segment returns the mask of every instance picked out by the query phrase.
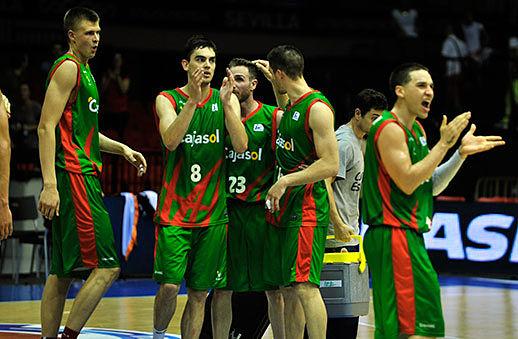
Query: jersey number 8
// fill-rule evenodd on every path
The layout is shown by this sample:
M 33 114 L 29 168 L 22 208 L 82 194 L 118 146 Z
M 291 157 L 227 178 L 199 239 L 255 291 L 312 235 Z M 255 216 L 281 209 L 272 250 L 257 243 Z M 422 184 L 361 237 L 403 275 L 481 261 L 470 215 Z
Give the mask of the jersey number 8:
M 191 167 L 191 175 L 190 177 L 192 182 L 199 182 L 201 179 L 201 172 L 200 174 L 201 168 L 199 164 L 193 164 Z

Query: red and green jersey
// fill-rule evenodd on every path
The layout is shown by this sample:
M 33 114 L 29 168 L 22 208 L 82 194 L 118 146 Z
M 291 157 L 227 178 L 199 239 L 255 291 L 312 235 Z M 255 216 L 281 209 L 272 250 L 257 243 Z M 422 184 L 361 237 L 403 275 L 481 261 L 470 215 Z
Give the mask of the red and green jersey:
M 279 124 L 276 142 L 276 157 L 279 175 L 284 175 L 299 171 L 315 162 L 317 158 L 312 132 L 309 126 L 310 109 L 316 102 L 322 102 L 330 107 L 334 111 L 326 97 L 318 91 L 312 90 L 301 97 L 295 102 L 288 105 Z M 280 201 L 280 210 L 273 215 L 267 214 L 269 222 L 282 227 L 314 226 L 327 227 L 329 223 L 329 202 L 325 182 L 322 180 L 309 184 L 288 187 Z
M 380 156 L 377 147 L 377 140 L 382 129 L 389 124 L 394 123 L 401 127 L 406 136 L 406 141 L 412 164 L 419 162 L 428 155 L 429 151 L 425 133 L 422 125 L 415 121 L 411 130 L 401 124 L 392 112 L 386 111 L 375 121 L 370 130 L 366 148 L 362 198 L 362 209 L 363 221 L 370 226 L 386 225 L 396 227 L 409 228 L 421 233 L 430 230 L 433 204 L 432 189 L 432 180 L 430 179 L 422 183 L 412 194 L 408 195 L 398 188 L 389 175 L 380 160 Z
M 94 77 L 91 73 L 89 65 L 81 63 L 74 55 L 67 53 L 56 60 L 50 70 L 46 83 L 47 88 L 55 72 L 62 63 L 69 60 L 77 64 L 78 70 L 76 84 L 67 102 L 56 130 L 56 157 L 55 161 L 56 167 L 76 174 L 100 175 L 102 168 L 102 164 L 99 145 L 98 116 L 99 106 L 99 96 Z
M 273 106 L 265 105 L 258 101 L 258 107 L 246 117 L 242 119 L 248 138 L 248 149 L 242 153 L 238 153 L 232 149 L 230 138 L 226 138 L 227 151 L 226 155 L 228 180 L 227 187 L 228 197 L 235 198 L 243 201 L 254 202 L 265 200 L 268 190 L 272 184 L 274 169 L 275 131 L 277 108 Z
M 154 221 L 159 224 L 186 227 L 212 226 L 228 222 L 225 194 L 225 130 L 223 105 L 220 99 L 218 90 L 210 89 L 209 95 L 202 103 L 197 106 L 183 140 L 173 152 L 164 147 L 164 169 L 163 180 Z M 169 99 L 179 116 L 189 96 L 178 88 L 177 89 L 164 91 L 159 94 Z

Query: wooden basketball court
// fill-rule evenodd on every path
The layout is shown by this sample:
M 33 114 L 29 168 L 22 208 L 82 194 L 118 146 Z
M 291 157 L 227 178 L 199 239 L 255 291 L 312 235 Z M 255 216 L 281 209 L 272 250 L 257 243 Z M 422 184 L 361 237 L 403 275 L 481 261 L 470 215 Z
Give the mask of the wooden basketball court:
M 442 297 L 443 307 L 446 324 L 446 338 L 497 338 L 505 339 L 518 338 L 518 283 L 511 281 L 471 278 L 442 278 Z M 119 329 L 152 332 L 153 295 L 142 296 L 108 297 L 104 298 L 87 324 L 87 327 Z M 0 323 L 18 323 L 39 324 L 40 301 L 36 300 L 29 301 L 8 301 L 0 302 Z M 369 316 L 361 317 L 358 338 L 373 338 L 374 326 L 372 307 L 371 302 Z M 180 319 L 186 300 L 186 295 L 180 295 L 176 313 L 168 330 L 169 334 L 180 334 Z M 68 300 L 66 304 L 64 319 L 68 316 L 72 301 Z M 8 334 L 0 334 L 0 338 L 9 338 Z M 271 338 L 271 334 L 267 333 L 264 337 Z M 111 288 L 120 288 L 120 284 Z M 4 284 L 0 288 L 5 288 Z

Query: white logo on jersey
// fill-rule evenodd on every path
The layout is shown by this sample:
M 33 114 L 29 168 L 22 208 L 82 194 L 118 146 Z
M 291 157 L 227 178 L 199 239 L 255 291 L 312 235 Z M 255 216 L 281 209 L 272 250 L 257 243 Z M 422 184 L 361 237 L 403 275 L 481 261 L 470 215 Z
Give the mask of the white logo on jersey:
M 91 97 L 89 97 L 88 100 L 89 104 L 88 105 L 89 110 L 93 113 L 98 113 L 99 108 L 99 104 L 98 106 L 96 99 L 94 99 Z
M 300 113 L 297 111 L 295 111 L 292 117 L 293 120 L 298 121 L 299 117 L 300 117 Z
M 233 163 L 237 161 L 238 160 L 244 160 L 261 161 L 262 159 L 262 147 L 259 147 L 257 151 L 252 151 L 248 150 L 242 153 L 238 153 L 232 149 L 228 150 L 227 151 L 226 159 L 230 159 Z
M 419 139 L 421 143 L 422 146 L 426 146 L 427 144 L 426 138 L 423 136 L 422 135 Z
M 190 147 L 194 147 L 194 145 L 200 144 L 219 143 L 220 141 L 220 134 L 219 129 L 216 129 L 214 133 L 210 134 L 198 134 L 194 130 L 192 134 L 186 134 L 182 141 L 184 143 L 185 143 L 192 146 Z
M 212 106 L 212 112 L 218 111 L 218 105 L 217 103 L 213 103 Z
M 285 149 L 285 150 L 294 152 L 294 143 L 293 138 L 290 138 L 290 140 L 285 140 L 280 134 L 276 140 L 276 145 L 281 148 Z
M 260 132 L 264 131 L 264 126 L 261 124 L 254 124 L 254 126 L 253 130 L 257 132 Z

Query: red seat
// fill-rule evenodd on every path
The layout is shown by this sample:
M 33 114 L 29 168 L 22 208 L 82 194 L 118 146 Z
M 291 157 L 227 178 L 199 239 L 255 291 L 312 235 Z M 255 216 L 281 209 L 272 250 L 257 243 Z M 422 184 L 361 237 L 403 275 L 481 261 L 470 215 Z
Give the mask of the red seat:
M 464 202 L 466 201 L 465 197 L 461 196 L 447 196 L 439 195 L 441 196 L 437 196 L 436 199 L 437 201 L 441 201 L 458 202 Z
M 507 197 L 496 196 L 492 197 L 481 197 L 476 200 L 477 202 L 494 203 L 518 203 L 518 197 Z

